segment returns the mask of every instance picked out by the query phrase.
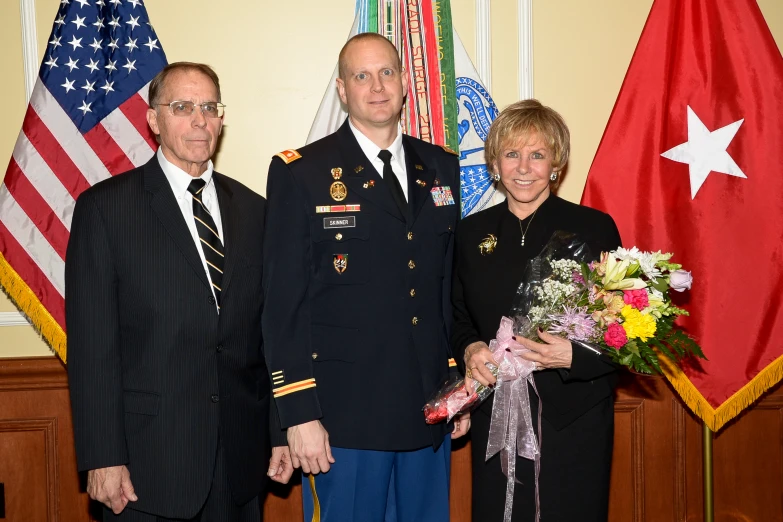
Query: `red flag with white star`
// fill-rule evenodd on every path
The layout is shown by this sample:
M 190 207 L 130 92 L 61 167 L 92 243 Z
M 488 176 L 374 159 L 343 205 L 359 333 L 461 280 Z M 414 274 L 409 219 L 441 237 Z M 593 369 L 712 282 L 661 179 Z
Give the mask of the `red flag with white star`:
M 783 377 L 783 118 L 783 59 L 755 0 L 655 0 L 588 176 L 582 203 L 609 212 L 619 225 L 624 245 L 675 253 L 673 260 L 693 272 L 693 289 L 674 298 L 692 313 L 678 323 L 702 346 L 708 360 L 686 365 L 682 372 L 673 370 L 667 376 L 683 399 L 714 431 L 719 429 Z

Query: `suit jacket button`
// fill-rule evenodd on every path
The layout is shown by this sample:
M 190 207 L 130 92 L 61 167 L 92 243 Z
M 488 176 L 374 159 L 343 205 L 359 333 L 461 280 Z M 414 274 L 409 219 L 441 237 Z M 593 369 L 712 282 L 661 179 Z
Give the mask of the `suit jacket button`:
M 408 265 L 409 269 L 414 269 L 416 265 L 414 261 L 413 260 L 409 260 Z
M 410 295 L 411 297 L 415 297 L 416 293 L 415 289 L 411 289 L 410 291 Z
M 219 353 L 223 351 L 223 347 L 222 345 L 218 345 L 216 348 L 217 352 Z
M 407 238 L 408 240 L 412 240 L 413 238 L 413 234 L 412 232 L 408 232 L 407 234 Z
M 318 353 L 314 353 L 316 352 L 312 353 L 312 359 L 314 360 L 318 358 Z
M 213 394 L 212 396 L 211 394 L 211 400 L 214 404 L 215 403 L 219 402 L 219 397 L 217 394 Z
M 208 298 L 208 302 L 213 305 L 215 304 L 215 300 L 214 296 L 210 295 Z
M 417 325 L 419 321 L 418 317 L 413 317 L 412 319 L 412 323 L 413 325 Z

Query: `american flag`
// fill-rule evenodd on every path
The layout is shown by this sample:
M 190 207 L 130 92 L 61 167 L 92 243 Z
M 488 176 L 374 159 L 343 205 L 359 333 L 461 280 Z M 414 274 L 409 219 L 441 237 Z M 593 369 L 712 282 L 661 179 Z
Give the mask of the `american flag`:
M 61 0 L 46 51 L 14 151 L 0 189 L 0 285 L 60 356 L 65 361 L 64 261 L 74 204 L 80 193 L 95 183 L 143 164 L 154 154 L 157 144 L 146 122 L 148 82 L 166 65 L 166 58 L 141 0 Z

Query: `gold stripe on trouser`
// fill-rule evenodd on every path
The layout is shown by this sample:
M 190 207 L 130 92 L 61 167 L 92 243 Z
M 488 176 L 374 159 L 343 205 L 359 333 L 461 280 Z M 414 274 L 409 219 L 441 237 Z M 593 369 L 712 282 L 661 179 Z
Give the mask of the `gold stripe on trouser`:
M 312 522 L 320 522 L 320 505 L 316 491 L 315 481 L 315 477 L 311 474 L 309 477 L 309 481 L 311 492 L 313 499 L 313 513 Z

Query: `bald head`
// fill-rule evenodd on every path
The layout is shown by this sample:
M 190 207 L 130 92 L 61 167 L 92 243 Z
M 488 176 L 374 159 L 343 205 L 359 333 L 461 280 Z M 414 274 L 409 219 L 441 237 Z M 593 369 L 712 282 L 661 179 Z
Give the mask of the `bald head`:
M 372 41 L 384 42 L 394 53 L 397 58 L 396 63 L 398 74 L 401 70 L 402 66 L 397 49 L 392 42 L 380 34 L 374 33 L 360 33 L 349 39 L 340 51 L 338 61 L 338 78 L 345 79 L 348 72 L 347 69 L 347 61 L 346 57 L 350 47 L 358 43 Z

